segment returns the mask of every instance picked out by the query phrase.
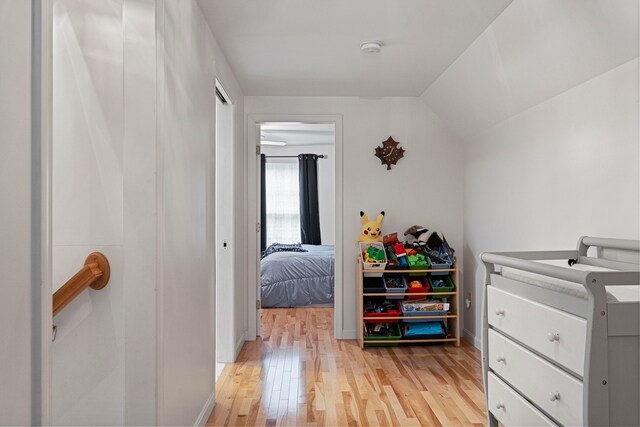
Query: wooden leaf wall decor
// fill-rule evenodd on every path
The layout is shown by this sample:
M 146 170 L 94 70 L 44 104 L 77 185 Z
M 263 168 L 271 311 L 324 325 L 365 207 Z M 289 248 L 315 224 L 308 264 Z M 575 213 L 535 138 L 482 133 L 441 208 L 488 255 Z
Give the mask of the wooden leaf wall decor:
M 383 141 L 383 145 L 376 148 L 375 151 L 375 156 L 381 160 L 381 164 L 387 165 L 387 170 L 391 170 L 391 165 L 396 165 L 397 161 L 403 157 L 405 150 L 399 146 L 399 142 L 393 140 L 391 136 L 385 141 Z

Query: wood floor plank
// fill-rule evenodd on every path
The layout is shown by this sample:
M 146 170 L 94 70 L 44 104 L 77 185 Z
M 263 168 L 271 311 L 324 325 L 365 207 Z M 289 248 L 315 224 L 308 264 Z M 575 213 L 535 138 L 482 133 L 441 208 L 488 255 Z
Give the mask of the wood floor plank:
M 305 308 L 301 309 L 265 309 L 262 313 L 262 337 L 253 342 L 246 342 L 236 362 L 225 367 L 216 384 L 216 405 L 206 425 L 261 426 L 291 425 L 296 426 L 340 425 L 369 426 L 432 425 L 440 426 L 467 425 L 483 425 L 486 419 L 479 350 L 465 342 L 459 347 L 445 344 L 441 345 L 401 347 L 372 347 L 361 350 L 354 340 L 335 340 L 333 333 L 333 308 Z

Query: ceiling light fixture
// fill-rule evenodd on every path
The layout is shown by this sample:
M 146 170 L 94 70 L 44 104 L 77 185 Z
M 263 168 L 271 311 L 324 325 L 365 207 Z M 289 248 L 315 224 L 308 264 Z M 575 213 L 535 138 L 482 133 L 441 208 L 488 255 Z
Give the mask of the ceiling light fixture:
M 375 40 L 371 40 L 369 41 L 365 41 L 360 44 L 360 47 L 363 52 L 368 53 L 378 53 L 381 51 L 382 43 L 383 42 Z
M 286 142 L 282 141 L 263 140 L 261 140 L 261 145 L 281 146 L 286 146 L 287 144 Z

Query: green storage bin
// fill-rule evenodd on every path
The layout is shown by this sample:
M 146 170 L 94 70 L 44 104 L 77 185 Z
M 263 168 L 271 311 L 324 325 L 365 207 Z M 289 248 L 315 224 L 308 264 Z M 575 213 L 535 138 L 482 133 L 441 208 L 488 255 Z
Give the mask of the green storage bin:
M 398 340 L 402 339 L 402 333 L 400 329 L 399 323 L 386 323 L 387 328 L 390 328 L 394 333 L 394 335 L 388 336 L 370 336 L 364 335 L 364 340 L 366 345 L 373 346 L 396 346 L 396 343 L 386 343 L 380 341 L 389 340 Z M 363 327 L 372 326 L 375 324 L 368 323 L 364 323 Z
M 429 283 L 431 288 L 430 292 L 436 293 L 455 292 L 455 286 L 452 279 L 450 274 L 446 276 L 429 276 Z M 438 281 L 442 279 L 445 283 L 445 286 L 434 286 L 434 282 Z M 436 295 L 432 295 L 432 299 L 445 298 L 449 297 L 449 295 L 444 295 L 440 296 Z
M 429 258 L 426 254 L 419 250 L 418 254 L 423 256 L 424 258 L 425 264 L 421 265 L 411 265 L 411 263 L 409 263 L 409 269 L 412 270 L 426 270 L 431 269 L 431 262 Z M 413 273 L 409 273 L 409 276 L 414 277 L 425 276 L 428 274 L 425 272 L 411 272 Z

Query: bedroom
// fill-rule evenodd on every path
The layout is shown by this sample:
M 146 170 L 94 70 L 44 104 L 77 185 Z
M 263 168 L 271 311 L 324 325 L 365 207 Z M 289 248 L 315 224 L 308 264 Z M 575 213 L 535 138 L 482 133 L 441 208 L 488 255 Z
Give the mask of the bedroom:
M 640 23 L 639 0 L 0 0 L 0 248 L 2 339 L 0 386 L 0 425 L 506 425 L 640 425 Z
M 260 182 L 261 241 L 260 246 L 260 286 L 261 316 L 269 316 L 269 309 L 316 307 L 333 308 L 334 297 L 335 187 L 335 125 L 329 123 L 262 122 L 260 126 L 261 165 Z

